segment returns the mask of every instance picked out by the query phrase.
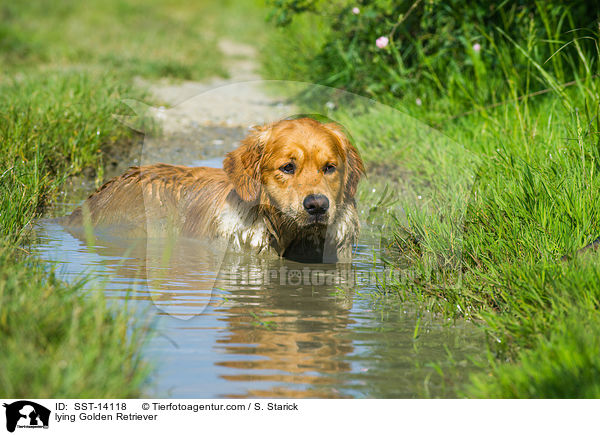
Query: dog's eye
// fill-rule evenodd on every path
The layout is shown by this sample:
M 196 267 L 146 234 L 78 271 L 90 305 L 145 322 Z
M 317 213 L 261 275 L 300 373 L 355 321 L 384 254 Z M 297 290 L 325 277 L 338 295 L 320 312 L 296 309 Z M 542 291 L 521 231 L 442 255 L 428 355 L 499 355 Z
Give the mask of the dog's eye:
M 326 164 L 323 169 L 324 174 L 329 174 L 335 172 L 336 168 L 336 166 L 332 164 Z
M 279 168 L 281 171 L 287 174 L 294 174 L 295 170 L 295 166 L 293 163 L 289 163 Z

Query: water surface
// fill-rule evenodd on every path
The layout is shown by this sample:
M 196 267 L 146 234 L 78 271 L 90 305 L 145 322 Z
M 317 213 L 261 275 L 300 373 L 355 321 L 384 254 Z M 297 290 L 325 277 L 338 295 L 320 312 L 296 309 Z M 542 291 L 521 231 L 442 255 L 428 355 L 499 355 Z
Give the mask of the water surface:
M 35 252 L 66 281 L 77 281 L 87 274 L 93 277 L 85 286 L 98 289 L 100 284 L 110 298 L 134 303 L 140 316 L 156 320 L 156 334 L 144 351 L 157 366 L 147 395 L 159 397 L 191 398 L 248 397 L 372 397 L 377 398 L 452 397 L 474 367 L 469 358 L 483 353 L 484 341 L 478 329 L 466 321 L 451 322 L 428 313 L 418 313 L 408 304 L 402 304 L 392 297 L 384 298 L 376 279 L 387 275 L 379 259 L 379 242 L 369 227 L 365 227 L 352 264 L 309 265 L 233 252 L 213 242 L 190 240 L 129 239 L 99 234 L 91 241 L 82 234 L 67 231 L 52 218 L 38 222 Z M 71 193 L 57 211 L 72 210 L 81 201 L 81 188 L 79 194 Z M 223 155 L 194 160 L 192 164 L 220 167 Z M 83 190 L 89 192 L 90 186 L 84 185 Z

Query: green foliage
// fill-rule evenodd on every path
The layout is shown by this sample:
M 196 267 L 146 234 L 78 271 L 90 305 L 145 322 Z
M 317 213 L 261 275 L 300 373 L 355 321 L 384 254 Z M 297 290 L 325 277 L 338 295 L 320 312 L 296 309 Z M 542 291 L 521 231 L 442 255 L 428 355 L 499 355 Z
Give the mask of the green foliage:
M 125 1 L 117 0 L 80 2 L 72 0 L 60 0 L 49 3 L 44 0 L 21 2 L 0 0 L 0 61 L 12 69 L 22 68 L 40 63 L 106 71 L 110 70 L 127 77 L 140 76 L 152 78 L 172 77 L 184 79 L 197 79 L 212 75 L 224 75 L 221 52 L 217 49 L 215 36 L 206 31 L 208 13 L 214 4 L 203 2 L 166 2 L 158 0 L 146 1 Z
M 583 258 L 565 266 L 518 266 L 509 271 L 510 287 L 500 291 L 508 306 L 502 313 L 487 312 L 482 315 L 489 327 L 489 335 L 494 337 L 503 359 L 490 359 L 490 370 L 472 378 L 472 385 L 467 388 L 466 394 L 473 397 L 546 398 L 596 398 L 600 396 L 600 385 L 597 378 L 600 373 L 600 359 L 598 355 L 600 318 L 598 313 L 600 294 L 598 260 L 594 258 Z M 501 363 L 508 358 L 513 364 Z
M 490 338 L 490 344 L 494 356 L 492 370 L 485 376 L 476 377 L 474 386 L 467 390 L 468 396 L 489 397 L 596 397 L 600 388 L 590 381 L 598 369 L 595 353 L 585 346 L 593 344 L 599 323 L 600 285 L 597 256 L 590 255 L 562 265 L 560 258 L 594 240 L 600 233 L 600 213 L 597 206 L 600 200 L 598 120 L 600 112 L 600 100 L 581 89 L 570 89 L 565 93 L 573 112 L 556 97 L 536 102 L 518 103 L 498 109 L 482 120 L 474 115 L 447 125 L 445 131 L 478 156 L 478 175 L 466 210 L 464 232 L 458 243 L 462 244 L 461 256 L 462 287 L 447 286 L 434 272 L 437 266 L 426 259 L 439 254 L 439 222 L 411 218 L 396 228 L 397 264 L 405 264 L 431 279 L 400 283 L 387 289 L 406 299 L 418 301 L 425 308 L 443 312 L 445 316 L 466 316 L 481 321 Z M 407 168 L 422 166 L 421 175 L 444 166 L 445 156 L 424 156 L 418 152 L 403 154 L 403 163 Z
M 0 219 L 0 236 L 17 238 L 24 227 L 46 204 L 66 177 L 81 172 L 83 168 L 101 163 L 101 146 L 118 142 L 123 146 L 132 139 L 132 133 L 116 120 L 113 115 L 123 110 L 119 99 L 130 97 L 141 98 L 145 95 L 141 91 L 129 90 L 127 84 L 117 81 L 112 75 L 100 75 L 81 72 L 53 73 L 31 73 L 0 84 L 0 93 L 4 96 L 0 101 L 0 142 L 4 145 L 0 157 L 0 208 L 2 212 Z
M 275 43 L 282 40 L 297 49 L 286 51 L 286 55 L 295 56 L 294 51 L 303 52 L 294 61 L 308 65 L 294 76 L 284 70 L 285 66 L 272 56 L 266 59 L 267 71 L 278 78 L 290 78 L 337 87 L 390 102 L 405 96 L 418 97 L 425 102 L 447 96 L 455 109 L 493 103 L 548 88 L 548 78 L 553 77 L 557 85 L 589 74 L 589 70 L 597 67 L 598 58 L 595 45 L 597 9 L 593 3 L 581 1 L 567 3 L 556 1 L 483 2 L 469 3 L 458 1 L 417 0 L 405 1 L 369 0 L 336 2 L 279 0 L 271 2 L 274 20 L 279 24 L 287 26 L 293 36 L 280 34 Z M 385 48 L 377 48 L 376 39 L 387 36 L 389 43 Z M 566 43 L 577 50 L 562 49 Z M 545 67 L 536 70 L 532 61 Z M 316 33 L 311 24 L 318 24 Z

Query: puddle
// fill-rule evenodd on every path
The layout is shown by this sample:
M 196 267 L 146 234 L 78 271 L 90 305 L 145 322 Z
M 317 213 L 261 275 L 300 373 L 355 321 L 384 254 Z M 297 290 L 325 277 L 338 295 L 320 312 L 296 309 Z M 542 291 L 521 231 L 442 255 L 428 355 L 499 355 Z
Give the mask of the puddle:
M 55 268 L 59 277 L 67 281 L 79 281 L 84 274 L 94 276 L 86 285 L 97 288 L 99 282 L 111 299 L 134 303 L 140 316 L 154 316 L 158 333 L 144 350 L 157 367 L 151 387 L 145 394 L 149 396 L 182 398 L 257 397 L 319 397 L 326 398 L 367 397 L 371 398 L 454 397 L 459 386 L 475 368 L 468 358 L 482 353 L 484 341 L 480 331 L 469 322 L 459 321 L 450 325 L 432 315 L 420 318 L 418 340 L 414 339 L 417 316 L 410 306 L 381 300 L 376 278 L 383 276 L 384 266 L 375 260 L 379 251 L 378 240 L 366 226 L 351 265 L 307 265 L 279 259 L 268 259 L 237 253 L 227 253 L 221 263 L 214 260 L 218 246 L 195 240 L 180 239 L 173 245 L 161 240 L 127 239 L 98 236 L 90 246 L 82 235 L 70 233 L 50 218 L 38 222 L 35 253 Z M 185 155 L 188 164 L 221 167 L 223 156 Z M 83 197 L 78 188 L 54 212 L 74 209 Z
M 484 345 L 479 331 L 467 322 L 459 322 L 450 326 L 432 316 L 421 320 L 419 339 L 413 340 L 417 317 L 411 309 L 397 304 L 386 306 L 372 297 L 378 293 L 374 275 L 383 272 L 383 265 L 373 263 L 373 244 L 364 238 L 351 265 L 309 265 L 276 259 L 258 259 L 248 255 L 226 255 L 216 274 L 209 254 L 216 248 L 191 240 L 180 240 L 166 268 L 161 259 L 162 248 L 144 240 L 97 239 L 92 247 L 51 220 L 42 220 L 38 227 L 37 255 L 55 265 L 58 276 L 68 281 L 77 281 L 85 273 L 95 277 L 87 286 L 103 283 L 107 297 L 137 304 L 141 316 L 158 316 L 157 335 L 146 349 L 147 356 L 156 362 L 157 368 L 149 395 L 182 398 L 255 397 L 453 397 L 454 386 L 465 380 L 472 365 L 465 360 Z M 451 371 L 452 385 L 436 374 L 435 364 Z M 448 351 L 453 355 L 454 363 L 448 362 Z

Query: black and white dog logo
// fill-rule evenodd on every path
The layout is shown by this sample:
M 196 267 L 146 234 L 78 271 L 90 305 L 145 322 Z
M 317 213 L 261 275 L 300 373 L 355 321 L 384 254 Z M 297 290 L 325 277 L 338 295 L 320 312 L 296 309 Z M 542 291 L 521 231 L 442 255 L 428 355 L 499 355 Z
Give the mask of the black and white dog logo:
M 14 432 L 16 428 L 48 428 L 50 413 L 51 411 L 43 406 L 31 401 L 22 400 L 7 404 L 2 405 L 6 408 L 6 427 L 9 432 Z

